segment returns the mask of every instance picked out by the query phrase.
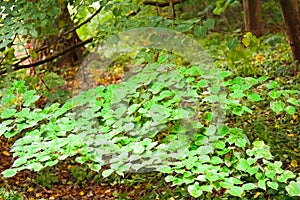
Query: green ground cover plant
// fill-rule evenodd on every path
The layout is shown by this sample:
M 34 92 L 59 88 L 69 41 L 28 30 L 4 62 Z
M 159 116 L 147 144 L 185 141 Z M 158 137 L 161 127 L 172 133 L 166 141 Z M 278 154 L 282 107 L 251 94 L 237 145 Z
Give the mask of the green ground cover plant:
M 175 186 L 185 186 L 192 197 L 210 196 L 218 191 L 223 191 L 225 196 L 247 197 L 249 191 L 270 190 L 278 191 L 281 195 L 300 196 L 300 181 L 296 174 L 291 171 L 282 168 L 282 162 L 274 160 L 269 148 L 263 141 L 254 141 L 250 143 L 242 129 L 225 125 L 217 126 L 211 123 L 213 116 L 211 108 L 215 102 L 221 103 L 227 114 L 240 116 L 252 114 L 254 106 L 268 100 L 270 109 L 276 114 L 285 113 L 292 116 L 299 108 L 299 91 L 282 89 L 279 83 L 266 77 L 255 78 L 249 77 L 230 77 L 231 73 L 227 71 L 219 71 L 220 85 L 211 86 L 208 80 L 201 77 L 206 72 L 199 66 L 177 66 L 161 58 L 158 62 L 146 65 L 141 71 L 125 82 L 117 85 L 101 86 L 84 92 L 68 100 L 63 104 L 55 103 L 42 109 L 36 108 L 34 103 L 39 99 L 34 90 L 28 90 L 24 81 L 16 81 L 4 91 L 6 95 L 1 97 L 1 134 L 8 138 L 14 137 L 18 138 L 11 149 L 16 159 L 12 167 L 1 173 L 6 177 L 10 177 L 25 169 L 36 171 L 53 166 L 69 157 L 75 157 L 76 162 L 87 165 L 90 169 L 101 173 L 104 178 L 114 173 L 123 176 L 127 172 L 137 172 L 155 169 L 165 175 L 165 180 Z M 183 108 L 177 105 L 185 98 L 193 99 L 199 102 L 200 107 L 198 123 L 191 122 L 192 129 L 188 130 L 180 121 L 190 118 L 194 114 L 189 107 Z M 184 131 L 194 131 L 190 138 L 178 135 Z M 257 86 L 266 91 L 264 96 L 256 92 Z M 121 106 L 125 98 L 129 106 Z M 182 87 L 188 88 L 188 92 L 182 93 Z M 218 94 L 212 92 L 222 90 L 227 92 Z M 170 89 L 169 85 L 176 85 Z M 285 188 L 285 192 L 279 188 Z M 156 80 L 165 80 L 160 82 Z

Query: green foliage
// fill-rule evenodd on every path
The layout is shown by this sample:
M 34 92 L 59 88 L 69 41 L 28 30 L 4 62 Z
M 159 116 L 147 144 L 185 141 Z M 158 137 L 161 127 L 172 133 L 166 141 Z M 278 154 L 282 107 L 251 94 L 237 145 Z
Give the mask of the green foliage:
M 289 195 L 292 196 L 298 196 L 299 198 L 300 194 L 300 180 L 298 177 L 297 182 L 293 181 L 290 182 L 288 186 L 286 186 L 286 189 Z
M 3 200 L 23 200 L 23 198 L 21 194 L 15 191 L 10 190 L 10 191 L 5 190 L 4 188 L 0 188 L 0 198 Z
M 3 66 L 10 70 L 15 58 L 12 43 L 17 35 L 23 38 L 45 38 L 51 35 L 57 35 L 64 24 L 55 24 L 62 9 L 69 2 L 68 8 L 75 23 L 80 23 L 101 7 L 101 12 L 89 23 L 81 27 L 78 31 L 80 38 L 85 39 L 96 36 L 101 41 L 111 35 L 130 29 L 147 26 L 169 28 L 185 34 L 191 34 L 207 46 L 218 67 L 232 71 L 233 75 L 226 71 L 218 71 L 217 84 L 202 77 L 206 71 L 199 66 L 186 67 L 174 64 L 169 55 L 165 54 L 159 57 L 157 63 L 147 65 L 124 83 L 105 87 L 101 86 L 82 93 L 68 101 L 69 94 L 59 88 L 64 85 L 64 80 L 54 73 L 45 74 L 42 80 L 50 90 L 36 91 L 25 85 L 25 81 L 16 81 L 0 91 L 0 135 L 18 138 L 11 149 L 16 159 L 12 167 L 1 173 L 6 177 L 11 177 L 25 169 L 41 172 L 35 181 L 48 188 L 58 180 L 54 174 L 42 172 L 46 169 L 69 157 L 74 157 L 75 161 L 88 167 L 106 179 L 124 176 L 125 172 L 145 172 L 156 169 L 165 175 L 165 180 L 176 186 L 185 186 L 185 191 L 178 187 L 173 191 L 168 191 L 163 195 L 168 199 L 175 193 L 187 199 L 187 195 L 210 199 L 213 194 L 224 190 L 224 197 L 237 198 L 247 198 L 251 192 L 264 191 L 269 194 L 300 196 L 300 181 L 293 172 L 284 169 L 281 161 L 275 161 L 268 145 L 261 141 L 255 141 L 251 144 L 243 131 L 237 127 L 216 126 L 212 123 L 216 113 L 213 108 L 217 104 L 221 105 L 221 111 L 226 110 L 227 116 L 236 117 L 254 116 L 256 107 L 266 105 L 265 110 L 272 116 L 288 118 L 295 115 L 299 110 L 299 90 L 288 89 L 275 80 L 268 81 L 268 77 L 285 75 L 293 64 L 288 45 L 281 35 L 271 35 L 266 38 L 257 38 L 250 33 L 243 34 L 238 30 L 229 36 L 209 32 L 218 25 L 218 21 L 207 16 L 203 20 L 198 17 L 186 20 L 178 19 L 173 20 L 162 16 L 158 16 L 155 10 L 137 1 L 48 1 L 31 2 L 19 0 L 17 1 L 3 1 L 1 5 L 2 13 L 0 21 L 1 30 L 0 59 Z M 230 6 L 240 5 L 239 1 L 231 0 L 206 1 L 208 11 L 213 4 L 214 14 L 222 14 Z M 71 171 L 78 184 L 93 174 L 74 166 Z M 138 54 L 136 65 L 153 61 L 154 53 L 147 50 Z M 41 96 L 50 101 L 44 108 L 37 108 L 36 103 Z M 271 7 L 274 3 L 266 2 L 262 6 Z M 191 102 L 186 107 L 182 105 L 187 99 Z M 126 194 L 114 194 L 124 199 Z M 13 195 L 3 191 L 3 196 Z
M 240 2 L 236 0 L 219 0 L 215 1 L 216 5 L 213 11 L 213 13 L 219 15 L 225 12 L 226 9 L 231 6 L 237 6 L 235 5 L 240 4 Z
M 210 53 L 210 56 L 216 60 L 216 66 L 226 70 L 230 70 L 234 75 L 246 77 L 247 76 L 256 77 L 265 76 L 274 77 L 283 76 L 291 73 L 293 67 L 292 56 L 290 50 L 290 48 L 282 35 L 270 35 L 265 37 L 257 38 L 250 33 L 243 34 L 238 31 L 230 35 L 225 35 L 217 33 L 207 35 L 202 44 L 206 46 Z
M 187 190 L 192 196 L 197 197 L 218 191 L 223 188 L 228 195 L 242 197 L 252 190 L 267 189 L 277 190 L 280 184 L 286 184 L 286 190 L 292 196 L 298 195 L 297 191 L 298 183 L 294 181 L 296 176 L 290 171 L 283 170 L 281 162 L 274 161 L 268 146 L 261 141 L 256 141 L 251 145 L 241 129 L 223 126 L 217 127 L 213 124 L 208 125 L 214 112 L 209 107 L 215 102 L 220 102 L 229 113 L 240 116 L 252 113 L 252 106 L 266 98 L 277 99 L 282 97 L 281 101 L 296 109 L 299 107 L 299 92 L 292 90 L 279 90 L 280 84 L 272 80 L 267 82 L 268 77 L 254 78 L 247 78 L 237 77 L 232 79 L 228 78 L 229 72 L 219 72 L 220 80 L 226 78 L 219 87 L 211 86 L 209 80 L 201 78 L 201 74 L 205 73 L 200 66 L 186 67 L 165 63 L 166 59 L 162 56 L 157 63 L 147 65 L 135 75 L 119 85 L 111 85 L 107 87 L 100 86 L 82 93 L 62 105 L 56 103 L 41 109 L 34 108 L 34 103 L 38 98 L 33 90 L 27 90 L 23 80 L 15 82 L 7 90 L 11 97 L 3 96 L 1 100 L 4 104 L 3 111 L 1 117 L 2 134 L 8 138 L 16 135 L 20 138 L 15 142 L 11 150 L 17 158 L 11 168 L 1 173 L 6 177 L 14 176 L 18 171 L 26 169 L 37 171 L 56 165 L 58 161 L 74 156 L 76 162 L 87 165 L 91 169 L 99 173 L 103 166 L 110 166 L 101 172 L 103 177 L 108 177 L 115 173 L 123 176 L 124 172 L 144 170 L 154 165 L 154 160 L 161 162 L 156 170 L 166 174 L 166 181 L 176 185 L 187 185 Z M 190 118 L 194 114 L 189 110 L 196 107 L 179 107 L 181 100 L 187 98 L 197 103 L 201 98 L 204 102 L 203 109 L 208 112 L 199 112 L 199 121 L 204 123 L 187 122 L 188 126 L 180 122 Z M 72 173 L 79 183 L 87 176 L 86 172 L 79 171 L 74 168 Z M 270 91 L 264 96 L 259 95 L 253 89 L 255 85 Z M 219 91 L 222 86 L 227 93 L 207 93 L 207 91 Z M 279 109 L 270 102 L 270 109 L 277 113 Z M 285 107 L 279 111 L 285 111 L 290 114 L 291 109 Z M 190 136 L 182 134 L 190 131 L 196 132 Z M 148 158 L 157 158 L 146 162 L 140 161 Z M 44 184 L 49 182 L 44 182 L 45 176 L 39 176 Z M 19 102 L 16 107 L 14 102 Z
M 55 174 L 50 172 L 49 168 L 46 168 L 38 172 L 38 174 L 34 181 L 38 184 L 50 189 L 52 184 L 57 183 L 58 183 L 58 179 L 56 175 Z

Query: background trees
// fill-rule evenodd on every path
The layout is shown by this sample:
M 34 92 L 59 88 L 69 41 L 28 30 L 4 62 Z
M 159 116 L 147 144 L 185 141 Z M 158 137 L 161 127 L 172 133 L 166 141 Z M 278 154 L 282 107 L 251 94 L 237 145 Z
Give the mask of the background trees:
M 186 19 L 196 17 L 203 19 L 210 17 L 217 19 L 217 27 L 221 29 L 228 29 L 221 24 L 227 20 L 238 20 L 233 17 L 238 16 L 243 9 L 244 16 L 244 29 L 241 20 L 233 22 L 240 25 L 241 30 L 249 31 L 258 37 L 263 35 L 264 23 L 272 23 L 272 16 L 268 16 L 268 10 L 263 10 L 260 1 L 251 2 L 246 0 L 242 2 L 238 1 L 204 1 L 200 3 L 192 0 L 188 1 L 162 1 L 157 3 L 150 1 L 119 2 L 109 1 L 101 1 L 101 5 L 92 0 L 83 2 L 77 1 L 59 1 L 55 0 L 47 1 L 20 1 L 15 2 L 5 1 L 1 4 L 2 12 L 2 21 L 1 38 L 3 41 L 0 47 L 3 49 L 1 62 L 2 66 L 1 73 L 5 73 L 8 70 L 3 66 L 9 62 L 13 69 L 27 68 L 50 62 L 56 61 L 60 66 L 69 62 L 76 63 L 80 58 L 84 49 L 84 45 L 93 41 L 92 37 L 87 38 L 88 35 L 104 39 L 107 35 L 115 33 L 121 30 L 142 26 L 163 26 L 176 29 L 180 31 L 187 31 L 193 28 L 198 23 L 189 24 L 181 30 L 182 25 L 178 26 L 177 21 L 171 22 L 173 18 L 181 19 Z M 286 29 L 287 36 L 290 42 L 294 59 L 299 61 L 298 51 L 297 26 L 298 6 L 297 1 L 280 1 L 280 3 Z M 28 55 L 22 58 L 12 58 L 12 53 L 14 45 L 22 49 L 26 43 L 31 43 L 31 48 Z M 23 66 L 19 62 L 28 58 L 28 57 L 38 62 Z M 78 31 L 84 31 L 81 37 L 89 40 L 82 42 L 77 35 Z M 273 4 L 279 8 L 277 3 L 271 2 L 263 2 L 263 7 L 268 8 L 268 4 Z M 94 33 L 88 33 L 86 28 L 81 27 L 87 27 L 98 26 L 98 30 L 94 28 L 89 30 Z M 102 19 L 95 24 L 91 25 L 90 20 L 96 22 L 96 17 Z M 222 19 L 218 19 L 218 16 L 212 14 L 222 15 Z M 262 12 L 265 16 L 264 22 L 262 16 Z M 15 42 L 22 37 L 18 44 Z M 295 66 L 294 73 L 296 74 L 297 68 Z M 147 17 L 146 13 L 150 14 L 151 17 Z M 278 21 L 278 16 L 273 19 Z M 205 29 L 200 29 L 203 34 Z

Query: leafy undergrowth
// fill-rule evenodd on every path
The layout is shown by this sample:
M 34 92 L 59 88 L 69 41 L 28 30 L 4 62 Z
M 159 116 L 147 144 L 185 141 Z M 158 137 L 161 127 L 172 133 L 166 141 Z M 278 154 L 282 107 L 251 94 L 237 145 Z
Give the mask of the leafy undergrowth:
M 163 55 L 154 63 L 147 65 L 135 76 L 124 83 L 117 85 L 101 86 L 81 94 L 72 100 L 54 103 L 42 109 L 36 107 L 39 97 L 34 90 L 28 90 L 23 81 L 16 81 L 6 92 L 6 96 L 1 99 L 5 106 L 2 108 L 0 133 L 1 137 L 1 163 L 0 170 L 6 178 L 0 186 L 5 189 L 18 191 L 27 199 L 140 199 L 192 199 L 196 197 L 211 199 L 252 199 L 297 199 L 291 196 L 299 196 L 299 131 L 299 83 L 297 79 L 275 78 L 264 77 L 260 70 L 254 77 L 240 77 L 227 71 L 213 71 L 216 80 L 202 79 L 206 72 L 201 66 L 180 66 L 166 61 L 169 56 Z M 226 126 L 216 127 L 213 123 L 216 115 L 210 107 L 217 102 L 227 111 Z M 255 50 L 247 49 L 251 42 L 258 42 L 250 35 L 246 35 L 242 41 L 247 53 Z M 178 134 L 190 131 L 196 132 L 192 137 L 186 138 Z M 230 56 L 228 61 L 233 68 L 237 63 Z M 156 169 L 143 172 L 147 165 Z M 231 48 L 235 49 L 240 45 L 233 41 Z M 244 61 L 250 58 L 242 56 Z M 174 155 L 174 149 L 180 153 Z M 10 150 L 15 154 L 13 159 Z M 191 111 L 196 110 L 197 116 Z M 154 162 L 160 162 L 157 167 Z M 187 125 L 179 122 L 184 121 Z
M 0 193 L 0 198 L 17 200 L 26 199 L 125 199 L 168 199 L 172 197 L 175 197 L 179 199 L 186 199 L 188 196 L 187 192 L 182 189 L 173 187 L 165 182 L 161 173 L 131 174 L 127 174 L 124 178 L 116 175 L 104 179 L 101 175 L 79 164 L 74 162 L 74 159 L 70 158 L 53 167 L 45 169 L 37 173 L 27 170 L 25 170 L 11 178 L 5 179 L 1 176 Z M 10 168 L 14 160 L 8 151 L 12 141 L 9 141 L 2 136 L 1 137 L 1 144 L 0 148 L 1 162 L 0 171 Z

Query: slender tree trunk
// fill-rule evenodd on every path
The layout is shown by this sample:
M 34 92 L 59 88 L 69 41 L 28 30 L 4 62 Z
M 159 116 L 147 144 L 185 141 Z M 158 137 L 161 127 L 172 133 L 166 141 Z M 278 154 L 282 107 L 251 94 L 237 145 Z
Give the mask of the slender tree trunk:
M 283 18 L 284 21 L 286 34 L 288 38 L 292 52 L 294 61 L 297 61 L 294 68 L 294 75 L 296 76 L 298 71 L 298 67 L 300 62 L 300 23 L 299 8 L 298 1 L 296 0 L 280 0 L 280 4 Z
M 262 17 L 262 9 L 261 5 L 260 0 L 243 0 L 244 20 L 245 26 L 245 30 L 246 32 L 250 32 L 256 36 L 257 37 L 259 37 L 263 35 L 264 27 Z

